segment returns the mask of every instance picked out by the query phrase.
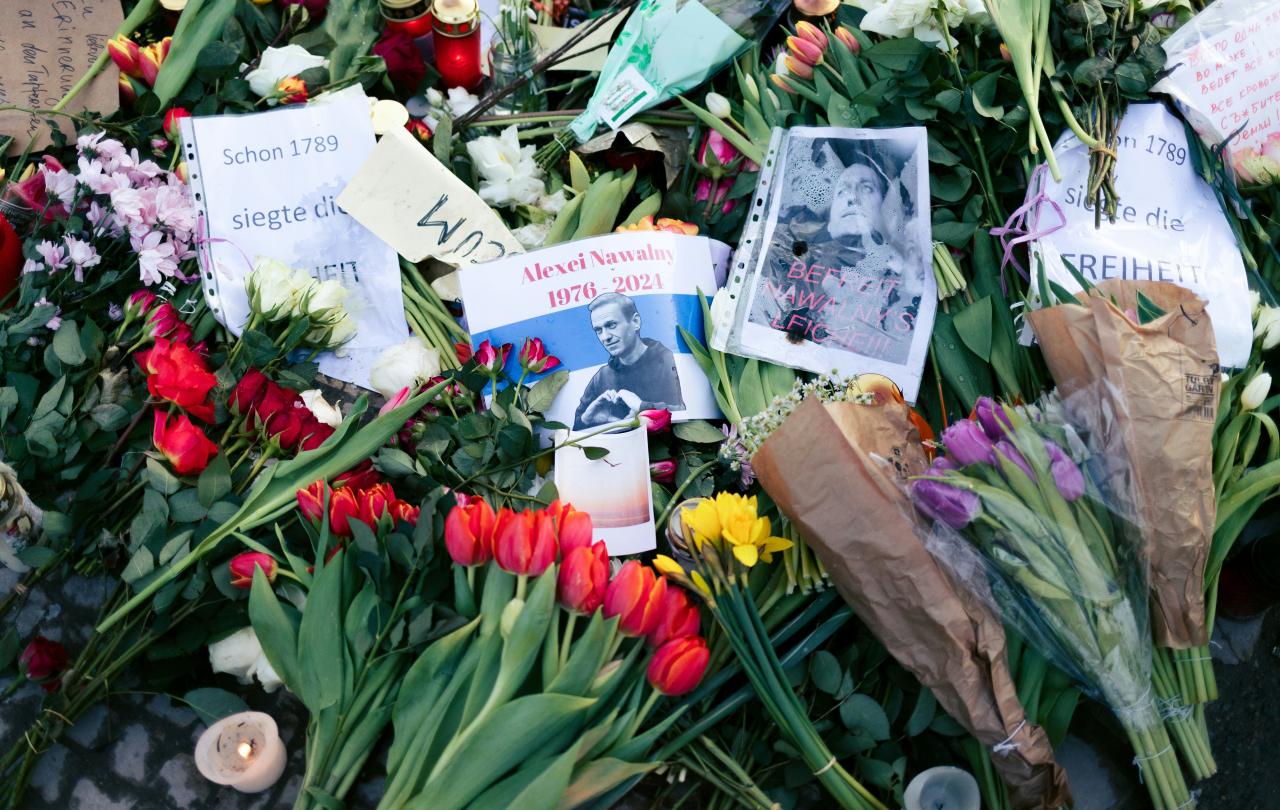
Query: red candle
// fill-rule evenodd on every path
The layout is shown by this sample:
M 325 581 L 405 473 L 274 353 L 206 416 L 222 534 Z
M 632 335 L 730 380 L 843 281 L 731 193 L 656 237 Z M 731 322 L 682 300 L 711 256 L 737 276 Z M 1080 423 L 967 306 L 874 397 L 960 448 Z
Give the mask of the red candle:
M 381 0 L 380 8 L 388 30 L 403 33 L 415 39 L 432 32 L 432 17 L 429 0 Z
M 441 76 L 441 82 L 444 88 L 462 87 L 472 90 L 483 81 L 481 67 L 479 18 L 477 0 L 435 0 L 432 7 L 434 44 L 437 69 Z

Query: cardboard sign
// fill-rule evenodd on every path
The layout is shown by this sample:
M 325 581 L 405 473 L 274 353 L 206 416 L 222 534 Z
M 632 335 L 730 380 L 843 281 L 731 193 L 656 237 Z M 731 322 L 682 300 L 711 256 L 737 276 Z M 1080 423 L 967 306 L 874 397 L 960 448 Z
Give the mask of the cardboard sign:
M 367 100 L 361 94 L 329 103 L 284 108 L 258 114 L 214 116 L 182 119 L 182 131 L 193 193 L 204 215 L 209 243 L 199 254 L 210 308 L 229 329 L 238 334 L 250 314 L 244 283 L 256 256 L 270 257 L 296 268 L 306 268 L 318 279 L 338 279 L 349 292 L 346 305 L 358 328 L 347 348 L 379 348 L 402 341 L 408 336 L 403 310 L 398 262 L 390 249 L 339 208 L 335 197 L 374 145 Z
M 572 71 L 597 72 L 603 69 L 615 31 L 626 15 L 619 13 L 601 24 L 550 67 L 548 71 Z M 578 33 L 577 29 L 531 23 L 529 27 L 538 44 L 539 58 L 544 57 L 563 45 Z
M 336 200 L 344 210 L 408 260 L 417 263 L 431 256 L 454 266 L 484 262 L 524 250 L 497 214 L 464 182 L 457 177 L 408 132 L 397 128 L 384 136 Z
M 5 0 L 0 6 L 0 106 L 13 105 L 36 110 L 52 109 L 87 72 L 123 21 L 119 0 Z M 52 144 L 46 118 L 53 118 L 64 133 L 72 137 L 75 130 L 69 118 L 13 110 L 0 111 L 0 134 L 14 138 L 7 149 L 9 154 L 19 154 L 26 146 L 29 138 L 36 138 L 32 149 L 41 150 Z M 65 111 L 75 113 L 88 109 L 108 116 L 119 107 L 118 69 L 109 61 L 103 71 L 70 102 Z

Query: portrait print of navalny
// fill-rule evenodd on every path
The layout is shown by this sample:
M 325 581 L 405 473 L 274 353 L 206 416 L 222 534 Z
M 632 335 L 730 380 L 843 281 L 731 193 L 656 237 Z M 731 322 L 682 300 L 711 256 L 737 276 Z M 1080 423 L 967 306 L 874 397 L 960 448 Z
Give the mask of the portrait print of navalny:
M 685 410 L 674 354 L 670 348 L 655 339 L 643 336 L 642 318 L 633 300 L 626 295 L 611 292 L 597 296 L 586 307 L 593 333 L 608 357 L 607 362 L 590 379 L 575 411 L 574 430 L 581 430 L 628 419 L 644 409 Z
M 886 130 L 881 138 L 874 130 L 857 130 L 859 137 L 807 136 L 794 134 L 786 143 L 772 208 L 776 218 L 763 250 L 748 322 L 783 333 L 792 344 L 810 343 L 892 364 L 907 363 L 932 268 L 927 194 L 920 200 L 920 172 L 927 172 L 919 137 L 912 129 Z

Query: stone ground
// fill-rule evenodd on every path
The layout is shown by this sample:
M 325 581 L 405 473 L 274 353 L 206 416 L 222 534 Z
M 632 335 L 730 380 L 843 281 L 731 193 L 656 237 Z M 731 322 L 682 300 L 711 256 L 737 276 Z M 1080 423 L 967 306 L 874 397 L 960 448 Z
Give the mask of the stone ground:
M 282 691 L 273 696 L 245 689 L 254 709 L 269 712 L 277 721 L 290 755 L 285 778 L 264 794 L 243 794 L 207 782 L 197 770 L 191 753 L 204 726 L 192 710 L 162 694 L 126 694 L 90 711 L 38 764 L 25 806 L 34 810 L 276 810 L 291 808 L 301 779 L 305 722 L 298 703 Z M 1236 663 L 1217 667 L 1222 699 L 1213 705 L 1208 714 L 1219 775 L 1200 786 L 1201 810 L 1263 810 L 1280 807 L 1280 777 L 1272 767 L 1280 739 L 1280 704 L 1264 697 L 1280 678 L 1280 615 L 1242 624 L 1223 622 L 1215 653 Z M 1127 761 L 1131 754 L 1114 735 L 1101 711 L 1086 707 L 1059 755 L 1070 775 L 1079 810 L 1137 810 L 1148 805 Z M 47 593 L 34 591 L 16 618 L 20 638 L 26 639 L 35 630 L 74 649 L 92 622 L 109 582 L 76 577 Z M 0 742 L 7 750 L 29 721 L 41 696 L 38 687 L 26 685 L 0 704 Z M 348 799 L 348 810 L 374 808 L 381 791 L 380 778 L 359 785 Z M 0 595 L 9 593 L 16 578 L 0 568 Z M 234 680 L 221 685 L 235 690 Z

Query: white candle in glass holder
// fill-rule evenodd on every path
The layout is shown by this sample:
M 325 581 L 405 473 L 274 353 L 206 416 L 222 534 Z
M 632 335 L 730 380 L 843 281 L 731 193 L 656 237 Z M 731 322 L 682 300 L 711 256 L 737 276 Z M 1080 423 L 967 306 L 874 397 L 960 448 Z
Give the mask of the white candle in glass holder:
M 211 725 L 198 740 L 194 757 L 200 773 L 215 784 L 228 785 L 241 792 L 254 793 L 265 790 L 275 783 L 283 772 L 287 757 L 284 745 L 279 737 L 277 725 L 268 714 L 257 712 L 243 712 L 225 718 Z
M 924 771 L 911 780 L 904 793 L 904 803 L 906 810 L 980 810 L 981 803 L 979 787 L 972 775 L 962 769 L 946 766 L 939 766 Z

